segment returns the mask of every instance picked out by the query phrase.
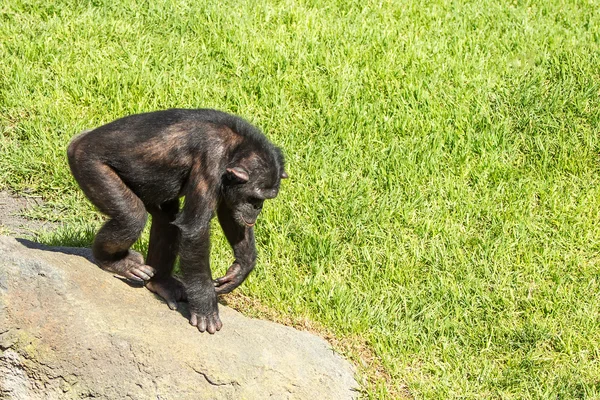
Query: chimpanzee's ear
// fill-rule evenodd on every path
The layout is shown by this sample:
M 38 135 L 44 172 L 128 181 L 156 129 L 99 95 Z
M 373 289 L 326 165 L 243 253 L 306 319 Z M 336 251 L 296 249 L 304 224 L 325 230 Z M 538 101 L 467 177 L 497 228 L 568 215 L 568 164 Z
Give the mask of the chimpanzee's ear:
M 249 177 L 248 173 L 244 168 L 240 167 L 234 167 L 232 168 L 228 168 L 226 169 L 227 173 L 227 177 L 232 180 L 240 183 L 244 183 L 248 181 Z
M 288 178 L 288 174 L 284 171 L 283 171 L 280 176 L 281 179 L 286 179 Z

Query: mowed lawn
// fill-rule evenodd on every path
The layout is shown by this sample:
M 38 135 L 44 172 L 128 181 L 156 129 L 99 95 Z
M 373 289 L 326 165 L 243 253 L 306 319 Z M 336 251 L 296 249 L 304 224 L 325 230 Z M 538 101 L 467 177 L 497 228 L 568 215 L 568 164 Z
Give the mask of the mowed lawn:
M 47 199 L 46 206 L 34 210 L 30 216 L 61 221 L 64 227 L 37 237 L 46 243 L 88 246 L 102 219 L 80 192 L 68 171 L 65 150 L 71 136 L 124 115 L 172 107 L 215 108 L 239 114 L 262 128 L 286 152 L 289 176 L 277 200 L 269 201 L 257 226 L 258 267 L 230 300 L 247 306 L 246 312 L 308 326 L 333 340 L 336 348 L 356 363 L 363 396 L 373 398 L 600 398 L 600 1 L 384 0 L 339 1 L 251 0 L 204 2 L 187 0 L 117 1 L 38 1 L 0 0 L 0 188 Z M 221 274 L 233 259 L 220 232 L 215 228 L 212 257 L 215 273 Z

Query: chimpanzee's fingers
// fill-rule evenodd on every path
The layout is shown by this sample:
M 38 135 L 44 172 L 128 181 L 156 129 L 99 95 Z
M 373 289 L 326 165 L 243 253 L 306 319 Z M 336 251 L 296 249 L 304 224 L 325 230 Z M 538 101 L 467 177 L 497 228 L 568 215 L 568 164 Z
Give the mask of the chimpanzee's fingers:
M 222 327 L 222 323 L 218 315 L 214 315 L 214 316 L 208 318 L 208 322 L 207 329 L 208 333 L 213 334 L 217 331 L 219 331 Z
M 226 283 L 231 281 L 235 279 L 236 278 L 236 274 L 232 272 L 228 272 L 225 276 L 215 279 L 214 281 L 217 285 L 215 286 L 219 286 Z
M 224 277 L 219 278 L 215 279 L 214 278 L 213 283 L 215 287 L 222 285 L 225 282 Z
M 227 276 L 223 276 L 223 277 L 218 278 L 214 280 L 214 282 L 215 286 L 219 286 L 225 283 L 230 281 L 232 279 L 225 277 Z
M 222 277 L 218 278 L 214 280 L 214 284 L 217 294 L 225 294 L 230 292 L 238 286 L 241 282 L 240 276 L 241 268 L 238 264 L 233 264 L 227 271 L 227 273 Z
M 223 325 L 218 315 L 218 314 L 207 315 L 203 316 L 203 315 L 198 316 L 198 315 L 192 312 L 190 319 L 190 324 L 197 327 L 200 332 L 207 332 L 213 334 L 221 329 Z
M 229 282 L 227 283 L 222 285 L 215 288 L 217 295 L 220 295 L 229 293 L 235 289 L 238 285 L 237 282 Z
M 224 286 L 230 285 L 231 283 L 234 279 L 230 278 L 231 279 L 224 279 L 227 277 L 224 277 L 217 279 L 214 281 L 215 287 L 215 289 L 217 289 Z
M 205 332 L 207 327 L 207 323 L 206 318 L 205 316 L 200 316 L 198 320 L 198 322 L 197 327 L 200 332 Z

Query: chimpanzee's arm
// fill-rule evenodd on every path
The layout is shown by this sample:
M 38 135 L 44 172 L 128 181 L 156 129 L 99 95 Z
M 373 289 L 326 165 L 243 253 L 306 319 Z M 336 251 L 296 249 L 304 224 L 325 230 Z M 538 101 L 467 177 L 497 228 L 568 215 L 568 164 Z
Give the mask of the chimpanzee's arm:
M 207 331 L 211 334 L 223 327 L 218 314 L 218 304 L 209 264 L 210 236 L 209 232 L 211 219 L 217 196 L 206 188 L 217 187 L 206 177 L 195 175 L 193 170 L 190 179 L 190 188 L 186 192 L 183 210 L 174 223 L 181 229 L 180 253 L 180 265 L 190 309 L 190 323 L 195 326 L 202 332 Z
M 217 209 L 218 219 L 227 239 L 233 250 L 235 259 L 234 263 L 230 266 L 225 276 L 217 279 L 214 282 L 217 294 L 222 294 L 229 293 L 237 287 L 245 280 L 256 264 L 256 251 L 253 227 L 244 227 L 235 222 L 232 215 L 232 211 L 222 202 Z

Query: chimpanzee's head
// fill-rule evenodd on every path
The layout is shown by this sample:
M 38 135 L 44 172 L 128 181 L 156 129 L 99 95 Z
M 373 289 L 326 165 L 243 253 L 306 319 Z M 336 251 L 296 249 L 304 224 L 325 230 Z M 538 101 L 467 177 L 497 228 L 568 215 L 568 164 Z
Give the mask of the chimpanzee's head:
M 262 209 L 264 200 L 275 198 L 278 193 L 281 179 L 287 178 L 284 168 L 283 158 L 280 149 L 276 148 L 271 152 L 259 152 L 253 151 L 235 158 L 226 170 L 223 182 L 222 199 L 231 211 L 234 219 L 241 226 L 253 227 L 256 222 L 258 216 Z

